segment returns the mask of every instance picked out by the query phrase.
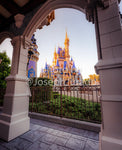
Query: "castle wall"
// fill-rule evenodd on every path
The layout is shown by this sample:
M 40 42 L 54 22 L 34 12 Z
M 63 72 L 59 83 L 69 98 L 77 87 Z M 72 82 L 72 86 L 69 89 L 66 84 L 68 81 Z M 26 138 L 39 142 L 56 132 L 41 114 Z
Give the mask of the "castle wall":
M 28 78 L 35 77 L 36 77 L 36 62 L 32 60 L 29 61 L 28 70 Z

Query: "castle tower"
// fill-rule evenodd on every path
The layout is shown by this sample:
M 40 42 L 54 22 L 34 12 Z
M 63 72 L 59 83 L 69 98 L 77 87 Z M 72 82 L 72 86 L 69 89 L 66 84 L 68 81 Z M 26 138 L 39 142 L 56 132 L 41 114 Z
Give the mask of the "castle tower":
M 28 67 L 27 70 L 27 74 L 28 78 L 35 77 L 37 77 L 37 62 L 39 58 L 39 52 L 37 51 L 38 47 L 36 43 L 35 35 L 33 34 L 32 38 L 31 39 L 31 45 L 28 50 L 30 52 L 31 51 L 33 53 L 28 61 L 29 61 Z
M 74 60 L 71 58 L 70 60 L 69 49 L 69 39 L 67 35 L 67 33 L 66 31 L 65 42 L 64 41 L 65 48 L 59 47 L 59 45 L 57 50 L 56 52 L 56 48 L 55 48 L 53 56 L 53 60 L 52 65 L 48 65 L 48 68 L 46 64 L 46 66 L 43 72 L 43 69 L 40 75 L 40 77 L 44 77 L 52 79 L 54 83 L 54 85 L 81 85 L 82 83 L 82 77 L 79 71 L 77 71 L 77 68 L 76 68 Z M 78 80 L 78 81 L 75 80 L 79 79 Z
M 67 34 L 67 30 L 66 32 L 64 46 L 65 44 L 65 56 L 68 61 L 70 57 L 69 52 L 69 39 Z
M 54 55 L 53 64 L 51 65 L 55 66 L 56 64 L 57 58 L 56 47 L 55 48 Z

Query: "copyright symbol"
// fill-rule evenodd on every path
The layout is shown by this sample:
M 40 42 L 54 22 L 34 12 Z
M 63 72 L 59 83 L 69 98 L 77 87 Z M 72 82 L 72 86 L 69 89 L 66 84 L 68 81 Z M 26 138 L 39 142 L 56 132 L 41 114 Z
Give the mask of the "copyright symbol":
M 33 83 L 33 79 L 31 78 L 29 78 L 29 81 L 28 82 L 30 87 Z

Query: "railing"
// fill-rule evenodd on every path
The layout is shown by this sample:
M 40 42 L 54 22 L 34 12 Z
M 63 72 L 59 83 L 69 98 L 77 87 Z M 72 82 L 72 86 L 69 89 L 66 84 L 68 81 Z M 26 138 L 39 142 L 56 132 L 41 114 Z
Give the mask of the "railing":
M 3 103 L 5 91 L 7 89 L 3 88 L 0 88 L 0 106 L 3 106 Z
M 31 87 L 31 92 L 32 96 L 30 99 L 30 101 L 29 108 L 31 112 L 35 112 L 47 114 L 54 115 L 62 117 L 77 119 L 87 121 L 100 123 L 101 121 L 101 116 L 100 97 L 101 93 L 100 92 L 100 86 L 52 86 L 54 87 L 47 86 L 44 86 L 40 87 Z

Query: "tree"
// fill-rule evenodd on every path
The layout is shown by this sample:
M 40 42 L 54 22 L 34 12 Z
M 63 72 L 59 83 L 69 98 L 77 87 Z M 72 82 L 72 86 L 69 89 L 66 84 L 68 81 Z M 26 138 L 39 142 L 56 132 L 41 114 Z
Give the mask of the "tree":
M 84 80 L 84 85 L 89 85 L 90 84 L 90 80 L 91 79 L 87 78 L 85 79 Z
M 6 53 L 7 52 L 0 52 L 0 59 L 2 60 L 0 64 L 0 88 L 6 88 L 6 83 L 5 79 L 10 73 L 11 68 L 10 64 L 10 60 Z

